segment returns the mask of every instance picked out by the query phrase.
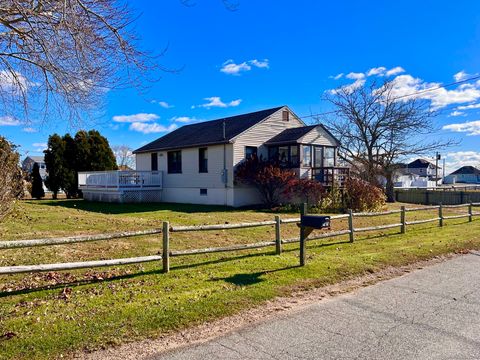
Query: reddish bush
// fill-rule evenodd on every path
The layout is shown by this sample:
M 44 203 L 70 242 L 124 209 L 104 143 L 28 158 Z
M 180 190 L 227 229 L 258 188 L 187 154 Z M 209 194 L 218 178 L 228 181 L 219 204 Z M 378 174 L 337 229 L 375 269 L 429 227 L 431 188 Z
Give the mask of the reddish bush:
M 255 156 L 246 160 L 238 165 L 235 172 L 235 180 L 244 184 L 254 186 L 258 190 L 262 197 L 264 204 L 269 207 L 279 205 L 281 196 L 289 182 L 296 178 L 296 174 L 292 170 L 284 169 L 273 163 L 262 160 Z
M 284 193 L 287 199 L 309 204 L 311 206 L 318 206 L 324 197 L 326 193 L 326 191 L 323 185 L 317 181 L 312 179 L 302 179 L 297 178 L 290 180 L 286 187 Z
M 351 176 L 345 183 L 345 203 L 348 208 L 354 211 L 374 211 L 379 209 L 385 204 L 386 196 L 382 189 L 368 182 Z

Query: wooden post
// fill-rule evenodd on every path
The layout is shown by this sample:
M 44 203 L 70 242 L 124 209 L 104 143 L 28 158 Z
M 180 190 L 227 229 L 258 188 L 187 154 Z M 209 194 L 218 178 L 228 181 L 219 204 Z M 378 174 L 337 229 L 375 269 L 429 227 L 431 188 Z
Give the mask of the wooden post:
M 350 242 L 354 242 L 354 230 L 353 217 L 353 213 L 352 209 L 349 209 L 348 212 L 349 216 L 348 221 L 350 233 L 349 235 L 350 239 Z
M 468 213 L 469 217 L 468 216 L 469 222 L 471 222 L 473 221 L 473 207 L 472 203 L 469 203 L 468 209 Z
M 169 223 L 170 222 L 167 221 L 163 222 L 162 236 L 163 234 L 163 254 L 162 258 L 163 262 L 163 271 L 164 273 L 168 273 L 170 269 L 169 262 L 169 232 Z
M 281 220 L 280 216 L 276 215 L 275 218 L 275 238 L 276 250 L 276 254 L 279 255 L 282 253 L 281 233 Z
M 401 233 L 404 234 L 406 233 L 406 215 L 405 206 L 401 206 Z
M 438 215 L 439 219 L 439 226 L 442 227 L 443 227 L 443 207 L 442 202 L 441 204 L 440 202 Z
M 300 266 L 304 266 L 306 262 L 306 232 L 304 226 L 301 225 L 300 228 Z M 306 215 L 307 213 L 307 204 L 303 203 L 301 207 L 301 215 Z

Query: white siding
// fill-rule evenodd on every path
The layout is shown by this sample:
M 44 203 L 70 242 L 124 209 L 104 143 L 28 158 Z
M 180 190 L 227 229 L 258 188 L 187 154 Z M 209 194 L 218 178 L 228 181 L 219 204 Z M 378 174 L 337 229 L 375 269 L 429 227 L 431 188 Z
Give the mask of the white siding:
M 151 154 L 149 153 L 141 153 L 135 155 L 136 163 L 136 170 L 139 171 L 151 171 Z
M 242 134 L 238 135 L 234 140 L 234 149 L 233 164 L 236 165 L 245 158 L 245 146 L 254 146 L 258 147 L 258 154 L 268 158 L 267 148 L 261 145 L 284 130 L 288 128 L 304 126 L 304 124 L 296 117 L 294 113 L 290 111 L 289 121 L 287 122 L 282 120 L 282 110 L 289 110 L 285 107 L 280 109 L 265 120 L 252 127 Z
M 334 139 L 323 129 L 319 126 L 318 126 L 298 140 L 299 143 L 318 145 L 329 146 L 337 146 L 335 139 Z

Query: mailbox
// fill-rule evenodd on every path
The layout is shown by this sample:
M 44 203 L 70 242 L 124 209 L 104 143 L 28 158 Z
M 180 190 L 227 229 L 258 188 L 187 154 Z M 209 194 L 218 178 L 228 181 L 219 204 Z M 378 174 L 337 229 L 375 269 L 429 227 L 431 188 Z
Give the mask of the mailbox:
M 307 228 L 316 229 L 330 228 L 330 216 L 324 216 L 306 215 L 302 215 L 301 217 L 301 221 L 300 226 Z

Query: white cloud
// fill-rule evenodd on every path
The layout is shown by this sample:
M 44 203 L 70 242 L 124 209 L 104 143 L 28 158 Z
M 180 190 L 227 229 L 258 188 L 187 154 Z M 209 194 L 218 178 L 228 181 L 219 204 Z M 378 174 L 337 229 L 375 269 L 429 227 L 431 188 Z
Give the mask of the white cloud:
M 398 75 L 396 74 L 404 73 L 405 71 L 402 67 L 398 66 L 387 71 L 385 74 L 387 76 Z
M 157 104 L 163 108 L 167 109 L 175 107 L 173 105 L 169 104 L 170 103 L 164 101 L 152 100 L 151 103 L 156 104 Z
M 234 75 L 238 75 L 242 72 L 248 71 L 251 70 L 251 66 L 245 62 L 238 64 L 234 63 L 231 59 L 223 63 L 222 67 L 220 71 L 226 74 Z
M 112 117 L 113 121 L 123 123 L 145 122 L 149 122 L 161 118 L 157 115 L 152 113 L 137 113 L 139 114 L 125 115 L 117 115 Z
M 38 132 L 38 130 L 32 127 L 26 127 L 22 129 L 23 132 L 30 133 L 34 133 Z
M 480 168 L 480 152 L 472 151 L 460 151 L 454 152 L 447 153 L 445 157 L 446 163 L 446 174 L 448 174 L 463 166 L 474 166 Z
M 34 143 L 31 145 L 35 148 L 35 152 L 42 152 L 48 148 L 48 144 L 46 143 Z
M 174 130 L 178 127 L 176 124 L 172 124 L 166 127 L 166 126 L 156 123 L 132 122 L 129 127 L 129 130 L 140 132 L 145 134 L 156 133 L 169 132 Z
M 464 112 L 455 110 L 449 114 L 449 116 L 454 117 L 460 116 L 464 116 L 465 114 Z
M 453 77 L 455 81 L 463 81 L 474 75 L 471 75 L 467 73 L 463 70 L 455 74 L 454 75 Z
M 240 63 L 235 63 L 231 58 L 222 64 L 220 71 L 226 74 L 233 75 L 239 75 L 243 72 L 251 71 L 252 66 L 259 68 L 269 69 L 269 59 L 260 60 L 254 59 Z
M 26 92 L 30 86 L 36 85 L 29 81 L 28 81 L 26 77 L 19 72 L 13 71 L 2 70 L 0 73 L 0 88 L 10 91 L 17 92 Z
M 225 103 L 223 102 L 220 97 L 209 97 L 203 99 L 209 102 L 208 103 L 199 105 L 197 106 L 200 107 L 206 108 L 217 107 L 223 108 L 230 107 L 235 107 L 239 105 L 242 101 L 242 99 L 238 99 L 230 101 L 231 102 Z
M 20 121 L 17 119 L 11 116 L 7 116 L 9 115 L 5 116 L 0 116 L 0 126 L 16 126 L 20 125 Z
M 175 117 L 171 118 L 171 121 L 175 122 L 184 123 L 191 123 L 201 121 L 194 117 L 182 116 L 178 117 Z
M 364 79 L 357 79 L 355 82 L 347 85 L 342 86 L 339 88 L 343 90 L 347 93 L 350 93 L 357 89 L 358 88 L 362 87 L 365 84 L 366 80 Z M 327 91 L 329 92 L 329 93 L 334 95 L 338 93 L 339 89 L 332 89 Z
M 476 109 L 480 108 L 480 103 L 478 103 L 474 104 L 467 105 L 461 106 L 459 106 L 455 109 L 460 110 L 465 110 Z
M 344 76 L 344 73 L 340 73 L 336 75 L 329 76 L 329 78 L 331 78 L 335 80 L 338 80 Z
M 382 66 L 382 67 L 371 68 L 367 73 L 366 75 L 369 76 L 374 76 L 378 75 L 383 76 L 385 73 L 387 69 L 386 68 Z
M 475 120 L 477 121 L 471 121 L 463 123 L 458 123 L 446 125 L 441 128 L 444 130 L 450 130 L 456 132 L 468 133 L 466 135 L 471 136 L 480 135 L 480 120 Z
M 346 78 L 351 79 L 357 80 L 365 78 L 365 74 L 363 73 L 359 73 L 351 72 L 346 75 Z
M 250 60 L 249 63 L 259 68 L 269 68 L 269 60 L 267 59 L 262 60 L 264 61 L 260 61 L 256 59 L 252 59 L 254 60 Z

